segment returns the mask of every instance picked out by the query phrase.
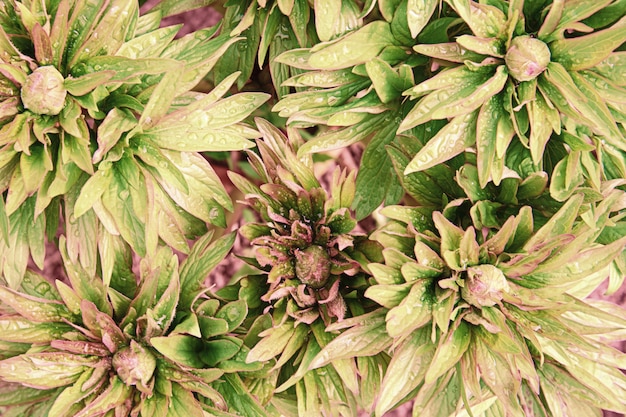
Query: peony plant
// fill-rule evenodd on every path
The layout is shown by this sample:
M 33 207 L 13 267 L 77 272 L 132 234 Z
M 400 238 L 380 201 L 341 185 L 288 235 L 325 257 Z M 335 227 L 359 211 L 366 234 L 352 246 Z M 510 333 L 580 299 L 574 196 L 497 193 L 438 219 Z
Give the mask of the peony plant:
M 179 39 L 173 39 L 180 26 L 159 28 L 161 9 L 140 16 L 137 1 L 93 2 L 66 0 L 49 2 L 3 1 L 0 28 L 2 64 L 3 106 L 0 133 L 1 147 L 3 233 L 1 241 L 4 277 L 12 288 L 18 288 L 30 255 L 39 268 L 43 268 L 45 255 L 45 237 L 53 237 L 62 212 L 70 256 L 94 273 L 100 237 L 104 234 L 121 235 L 141 257 L 154 251 L 160 239 L 182 252 L 188 252 L 187 238 L 194 238 L 207 231 L 207 223 L 225 227 L 223 208 L 232 209 L 232 203 L 213 169 L 198 152 L 240 149 L 252 146 L 248 139 L 259 136 L 254 129 L 240 122 L 268 98 L 263 93 L 248 93 L 221 99 L 238 77 L 235 72 L 210 93 L 190 92 L 228 47 L 240 39 L 222 35 L 215 36 L 216 29 L 205 29 Z
M 0 416 L 178 417 L 285 416 L 588 417 L 626 413 L 626 309 L 606 298 L 622 292 L 626 271 L 626 2 L 622 0 L 1 0 L 0 9 Z M 169 19 L 201 20 L 209 13 L 222 15 L 215 27 L 182 27 Z

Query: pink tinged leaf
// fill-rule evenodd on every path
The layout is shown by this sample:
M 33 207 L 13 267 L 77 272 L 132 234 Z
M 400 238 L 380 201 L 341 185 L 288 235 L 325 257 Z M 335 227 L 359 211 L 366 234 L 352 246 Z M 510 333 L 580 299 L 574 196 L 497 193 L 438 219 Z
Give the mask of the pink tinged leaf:
M 83 371 L 98 364 L 99 359 L 92 357 L 87 357 L 61 352 L 45 352 L 41 353 L 24 354 L 0 361 L 0 377 L 7 382 L 15 382 L 35 388 L 44 389 L 50 389 L 64 386 L 72 383 L 77 380 Z
M 82 341 L 60 340 L 52 340 L 50 346 L 61 351 L 82 355 L 91 355 L 104 357 L 110 355 L 111 352 L 102 343 Z
M 88 417 L 96 415 L 103 415 L 109 411 L 123 406 L 126 401 L 130 399 L 134 391 L 132 387 L 124 384 L 117 376 L 113 376 L 110 380 L 109 386 L 103 391 L 83 409 L 73 417 Z
M 447 335 L 443 336 L 433 358 L 429 368 L 425 376 L 425 383 L 432 383 L 438 378 L 455 365 L 461 358 L 469 346 L 471 338 L 471 329 L 469 324 L 461 321 L 456 329 Z
M 328 312 L 331 317 L 336 317 L 338 321 L 342 321 L 344 319 L 346 311 L 347 311 L 347 307 L 343 298 L 340 296 L 333 299 L 326 304 Z
M 299 322 L 310 325 L 317 320 L 320 316 L 319 310 L 316 308 L 309 308 L 304 310 L 299 310 L 289 313 L 290 316 L 294 318 Z
M 337 298 L 337 297 L 341 298 L 339 294 L 339 290 L 340 280 L 338 279 L 332 284 L 331 288 L 328 291 L 328 295 L 323 299 L 319 300 L 320 305 L 321 304 L 326 304 L 331 302 Z
M 0 285 L 0 301 L 9 306 L 22 316 L 34 322 L 60 322 L 71 317 L 70 313 L 62 303 L 55 301 L 29 296 L 10 289 Z

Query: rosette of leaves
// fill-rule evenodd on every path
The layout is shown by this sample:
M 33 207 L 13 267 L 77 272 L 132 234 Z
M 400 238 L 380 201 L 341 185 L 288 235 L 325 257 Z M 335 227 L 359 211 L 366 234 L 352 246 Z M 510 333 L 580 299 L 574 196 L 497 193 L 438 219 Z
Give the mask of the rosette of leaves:
M 549 2 L 528 0 L 480 2 L 468 0 L 446 0 L 466 25 L 465 33 L 461 32 L 450 41 L 434 44 L 418 44 L 412 48 L 417 52 L 432 59 L 432 65 L 442 70 L 404 93 L 412 99 L 416 99 L 415 105 L 402 121 L 399 132 L 432 120 L 449 120 L 446 126 L 424 146 L 407 167 L 405 174 L 427 169 L 459 154 L 469 147 L 476 148 L 480 183 L 483 187 L 491 178 L 497 183 L 502 176 L 512 144 L 518 141 L 528 149 L 533 163 L 539 168 L 555 175 L 562 174 L 563 166 L 557 164 L 566 151 L 582 152 L 586 158 L 606 162 L 612 172 L 624 164 L 622 153 L 625 149 L 623 122 L 625 115 L 622 99 L 626 96 L 621 75 L 624 68 L 623 52 L 616 52 L 626 40 L 624 2 L 616 1 Z M 558 194 L 554 196 L 562 201 L 567 198 Z
M 623 369 L 624 354 L 609 346 L 607 342 L 621 339 L 626 317 L 622 309 L 591 300 L 581 301 L 608 276 L 611 262 L 623 251 L 626 241 L 623 237 L 606 245 L 595 243 L 604 225 L 611 224 L 623 207 L 623 191 L 606 189 L 606 200 L 596 205 L 583 204 L 583 195 L 576 195 L 542 226 L 535 224 L 530 207 L 525 206 L 498 227 L 480 226 L 458 227 L 438 211 L 433 214 L 434 231 L 419 231 L 411 224 L 390 222 L 374 236 L 384 245 L 384 263 L 369 265 L 377 282 L 365 294 L 384 307 L 364 324 L 357 323 L 330 343 L 313 362 L 313 366 L 320 366 L 333 359 L 362 353 L 348 347 L 347 340 L 365 341 L 386 331 L 393 347 L 393 355 L 383 381 L 375 415 L 380 416 L 404 401 L 414 400 L 413 415 L 448 416 L 465 409 L 467 413 L 500 416 L 600 415 L 600 408 L 623 412 L 626 406 Z
M 361 297 L 367 285 L 367 263 L 380 258 L 380 246 L 354 230 L 357 224 L 349 210 L 354 193 L 354 175 L 335 171 L 328 194 L 314 176 L 310 157 L 297 158 L 294 148 L 300 142 L 294 132 L 291 142 L 269 123 L 258 119 L 257 125 L 264 138 L 256 143 L 260 154 L 249 152 L 249 159 L 263 183 L 259 186 L 235 173 L 230 173 L 231 181 L 245 194 L 247 204 L 259 214 L 263 223 L 247 223 L 239 232 L 253 243 L 254 257 L 249 262 L 267 273 L 252 280 L 250 276 L 245 287 L 257 285 L 267 312 L 256 321 L 258 338 L 247 359 L 253 361 L 277 360 L 272 368 L 277 371 L 276 392 L 284 394 L 283 401 L 296 396 L 299 414 L 356 415 L 358 402 L 365 403 L 373 401 L 374 390 L 364 390 L 359 399 L 358 364 L 353 360 L 339 360 L 320 370 L 308 372 L 308 365 L 313 356 L 335 336 L 323 330 L 326 325 L 361 314 L 374 305 Z M 379 358 L 361 365 L 380 375 L 377 362 Z
M 30 271 L 21 292 L 0 286 L 2 306 L 0 345 L 7 347 L 0 362 L 0 405 L 7 406 L 2 415 L 77 416 L 184 416 L 229 415 L 228 411 L 257 416 L 267 414 L 247 391 L 237 373 L 259 371 L 261 364 L 244 363 L 248 350 L 234 333 L 247 314 L 247 306 L 241 301 L 226 303 L 205 296 L 202 283 L 209 272 L 229 251 L 234 240 L 233 233 L 212 241 L 211 233 L 198 240 L 188 257 L 181 265 L 169 248 L 161 248 L 151 260 L 141 260 L 139 277 L 134 276 L 129 266 L 120 261 L 109 288 L 99 277 L 93 276 L 68 260 L 64 250 L 65 266 L 71 286 L 59 280 L 54 285 Z M 120 246 L 119 261 L 127 257 Z
M 403 103 L 402 91 L 415 84 L 415 77 L 421 77 L 418 67 L 427 61 L 410 50 L 415 43 L 407 22 L 408 7 L 419 7 L 412 1 L 390 2 L 378 2 L 379 9 L 384 19 L 376 20 L 356 28 L 334 39 L 327 39 L 311 48 L 290 50 L 277 57 L 277 61 L 299 69 L 303 72 L 285 81 L 282 85 L 295 88 L 296 92 L 283 97 L 273 108 L 281 117 L 286 117 L 288 125 L 296 127 L 316 126 L 319 131 L 298 150 L 300 154 L 328 151 L 342 148 L 360 142 L 367 143 L 362 159 L 356 182 L 356 193 L 353 207 L 358 219 L 366 217 L 385 200 L 390 204 L 397 203 L 403 194 L 384 147 L 393 141 L 403 116 L 408 110 Z M 424 35 L 434 41 L 439 39 L 434 31 Z M 369 7 L 377 5 L 373 1 Z
M 173 40 L 180 26 L 159 28 L 161 15 L 202 5 L 197 2 L 164 2 L 153 12 L 140 16 L 137 1 L 12 1 L 2 2 L 0 17 L 0 83 L 2 87 L 0 122 L 0 191 L 4 194 L 0 206 L 0 243 L 3 258 L 0 267 L 8 284 L 16 289 L 25 271 L 29 254 L 39 267 L 43 268 L 45 234 L 55 236 L 61 208 L 66 226 L 69 256 L 93 273 L 96 267 L 96 249 L 102 233 L 121 235 L 141 256 L 154 251 L 159 239 L 181 251 L 188 252 L 187 239 L 206 233 L 207 223 L 224 225 L 224 208 L 231 209 L 232 204 L 220 181 L 199 151 L 242 149 L 254 145 L 247 140 L 258 134 L 241 121 L 268 98 L 266 94 L 252 93 L 220 99 L 234 82 L 234 74 L 208 94 L 190 93 L 230 44 L 239 40 L 226 35 L 215 36 L 216 28 L 202 30 L 179 39 Z

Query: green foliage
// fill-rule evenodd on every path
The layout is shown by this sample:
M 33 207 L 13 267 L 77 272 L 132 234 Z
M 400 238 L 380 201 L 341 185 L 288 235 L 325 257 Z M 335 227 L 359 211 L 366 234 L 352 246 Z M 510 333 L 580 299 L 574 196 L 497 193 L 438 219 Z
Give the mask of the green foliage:
M 254 145 L 248 140 L 258 136 L 257 132 L 241 121 L 268 99 L 266 94 L 246 93 L 222 99 L 237 77 L 235 73 L 208 94 L 190 92 L 228 48 L 240 39 L 216 34 L 214 29 L 204 29 L 174 41 L 178 27 L 159 28 L 160 13 L 168 8 L 166 4 L 140 17 L 137 3 L 130 1 L 89 3 L 67 0 L 58 2 L 3 2 L 1 28 L 3 66 L 2 77 L 4 96 L 0 135 L 5 218 L 9 226 L 2 242 L 4 278 L 12 288 L 17 288 L 26 269 L 29 253 L 39 267 L 43 269 L 45 230 L 57 229 L 55 212 L 61 210 L 72 233 L 67 233 L 72 259 L 93 272 L 97 262 L 97 250 L 102 234 L 120 235 L 141 257 L 155 252 L 159 239 L 181 252 L 188 252 L 187 240 L 206 232 L 207 223 L 224 227 L 224 209 L 232 210 L 232 203 L 214 171 L 198 152 L 243 149 Z
M 382 416 L 410 401 L 413 416 L 600 416 L 603 409 L 626 414 L 626 355 L 614 346 L 626 339 L 626 310 L 596 297 L 605 284 L 606 294 L 622 290 L 626 271 L 626 2 L 622 0 L 229 0 L 221 3 L 210 0 L 0 0 L 0 412 L 3 416 L 186 417 L 227 416 Z M 219 25 L 180 35 L 181 26 L 164 26 L 164 18 L 185 12 L 206 13 L 209 5 L 224 13 Z M 55 253 L 63 260 L 62 273 L 49 264 Z

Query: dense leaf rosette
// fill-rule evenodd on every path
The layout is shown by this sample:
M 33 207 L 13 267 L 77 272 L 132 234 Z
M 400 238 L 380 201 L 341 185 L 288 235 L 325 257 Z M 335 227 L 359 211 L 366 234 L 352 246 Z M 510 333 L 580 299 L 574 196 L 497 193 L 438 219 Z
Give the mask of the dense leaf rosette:
M 444 43 L 415 45 L 413 50 L 432 59 L 432 66 L 441 70 L 404 93 L 417 102 L 401 123 L 400 132 L 432 120 L 449 120 L 448 124 L 417 154 L 406 168 L 405 173 L 424 170 L 446 161 L 470 147 L 476 148 L 480 183 L 482 187 L 492 179 L 498 182 L 507 163 L 507 152 L 514 138 L 529 149 L 533 163 L 556 177 L 562 174 L 562 168 L 550 153 L 567 151 L 582 152 L 588 166 L 606 163 L 612 170 L 623 165 L 623 153 L 626 149 L 623 125 L 626 115 L 623 103 L 626 92 L 616 74 L 623 73 L 623 52 L 615 52 L 626 40 L 626 18 L 616 1 L 613 14 L 603 12 L 613 1 L 562 2 L 509 1 L 479 2 L 468 0 L 446 0 L 466 25 L 466 31 Z M 557 191 L 554 197 L 562 201 L 567 198 Z M 545 17 L 540 25 L 535 17 L 540 15 Z
M 497 227 L 487 225 L 458 227 L 439 211 L 432 214 L 434 231 L 419 231 L 410 223 L 390 222 L 374 235 L 383 245 L 385 262 L 369 266 L 377 282 L 364 294 L 384 307 L 370 325 L 357 323 L 330 343 L 313 362 L 314 367 L 348 355 L 369 355 L 373 352 L 355 341 L 353 350 L 348 347 L 348 338 L 363 342 L 372 334 L 386 331 L 394 348 L 376 407 L 376 415 L 380 416 L 410 397 L 415 400 L 414 412 L 420 415 L 450 415 L 461 406 L 478 413 L 488 410 L 495 415 L 525 416 L 530 408 L 538 415 L 547 416 L 570 412 L 574 415 L 592 415 L 602 408 L 622 412 L 626 407 L 626 392 L 615 387 L 624 386 L 623 366 L 624 354 L 607 345 L 606 341 L 619 340 L 626 316 L 617 306 L 611 314 L 603 303 L 583 299 L 609 275 L 611 264 L 623 251 L 626 242 L 623 237 L 605 245 L 596 243 L 604 225 L 610 224 L 615 212 L 623 209 L 623 192 L 608 189 L 605 201 L 591 207 L 583 203 L 582 195 L 573 196 L 553 217 L 539 223 L 533 220 L 532 210 L 526 206 Z
M 204 29 L 174 41 L 179 26 L 159 28 L 161 16 L 171 8 L 175 13 L 201 4 L 197 2 L 181 2 L 174 8 L 166 2 L 154 11 L 140 16 L 138 1 L 10 1 L 0 4 L 0 192 L 4 193 L 1 202 L 0 269 L 11 287 L 17 288 L 25 271 L 29 255 L 43 269 L 45 233 L 56 233 L 60 211 L 65 219 L 70 256 L 91 272 L 95 272 L 97 247 L 103 233 L 122 236 L 142 256 L 153 251 L 160 239 L 180 251 L 188 252 L 187 239 L 206 233 L 207 224 L 224 225 L 224 208 L 232 210 L 232 202 L 212 168 L 198 152 L 241 149 L 254 145 L 248 140 L 258 136 L 257 132 L 241 122 L 268 97 L 260 93 L 243 94 L 221 99 L 238 76 L 230 75 L 208 95 L 188 92 L 205 76 L 228 46 L 240 39 L 215 34 L 217 29 Z
M 288 314 L 298 321 L 309 324 L 320 318 L 327 324 L 336 319 L 341 320 L 345 317 L 347 308 L 343 295 L 350 291 L 350 281 L 359 282 L 358 276 L 366 270 L 367 256 L 375 256 L 379 246 L 363 234 L 354 231 L 357 224 L 350 212 L 349 207 L 354 195 L 354 175 L 335 171 L 329 196 L 316 179 L 311 168 L 309 159 L 298 159 L 284 135 L 260 118 L 257 122 L 265 139 L 257 144 L 262 157 L 249 153 L 250 160 L 264 183 L 259 187 L 238 174 L 231 173 L 231 178 L 235 184 L 246 196 L 246 203 L 257 211 L 264 223 L 251 223 L 244 225 L 240 231 L 253 244 L 257 266 L 268 271 L 269 289 L 262 299 L 267 302 L 275 302 L 284 299 L 289 300 Z
M 358 391 L 357 363 L 353 360 L 338 361 L 321 370 L 308 372 L 308 363 L 313 356 L 335 336 L 323 330 L 326 325 L 364 312 L 368 305 L 360 302 L 368 277 L 366 265 L 374 259 L 380 259 L 380 245 L 354 230 L 357 225 L 348 208 L 354 196 L 354 175 L 335 170 L 328 194 L 314 176 L 310 157 L 298 158 L 284 135 L 263 120 L 256 120 L 264 139 L 257 142 L 260 155 L 250 152 L 249 157 L 262 182 L 260 187 L 236 173 L 231 173 L 231 179 L 245 195 L 247 204 L 257 211 L 263 223 L 248 223 L 241 228 L 240 233 L 252 242 L 255 258 L 250 262 L 268 274 L 253 283 L 261 288 L 261 299 L 268 308 L 258 323 L 266 323 L 259 335 L 260 340 L 251 350 L 248 360 L 265 361 L 277 358 L 275 369 L 280 372 L 277 382 L 279 392 L 291 389 L 309 413 L 326 412 L 335 415 L 353 415 Z M 332 397 L 341 407 L 334 411 Z M 288 371 L 297 370 L 293 376 Z
M 223 302 L 203 296 L 202 282 L 215 265 L 228 253 L 234 240 L 233 234 L 211 241 L 210 233 L 198 241 L 185 262 L 179 267 L 178 258 L 167 248 L 160 249 L 152 259 L 141 261 L 139 277 L 135 277 L 127 266 L 118 265 L 111 286 L 106 286 L 99 277 L 92 276 L 79 266 L 72 264 L 64 250 L 65 264 L 71 287 L 58 280 L 54 286 L 37 274 L 29 272 L 21 292 L 0 286 L 0 298 L 2 305 L 0 345 L 4 348 L 0 362 L 0 405 L 9 406 L 2 415 L 81 416 L 180 416 L 201 417 L 211 413 L 230 410 L 247 415 L 266 415 L 264 411 L 243 385 L 238 373 L 261 371 L 262 364 L 245 362 L 248 350 L 234 333 L 248 313 L 244 301 Z M 230 387 L 223 396 L 220 391 L 225 385 Z M 233 389 L 238 392 L 236 401 L 232 396 Z

